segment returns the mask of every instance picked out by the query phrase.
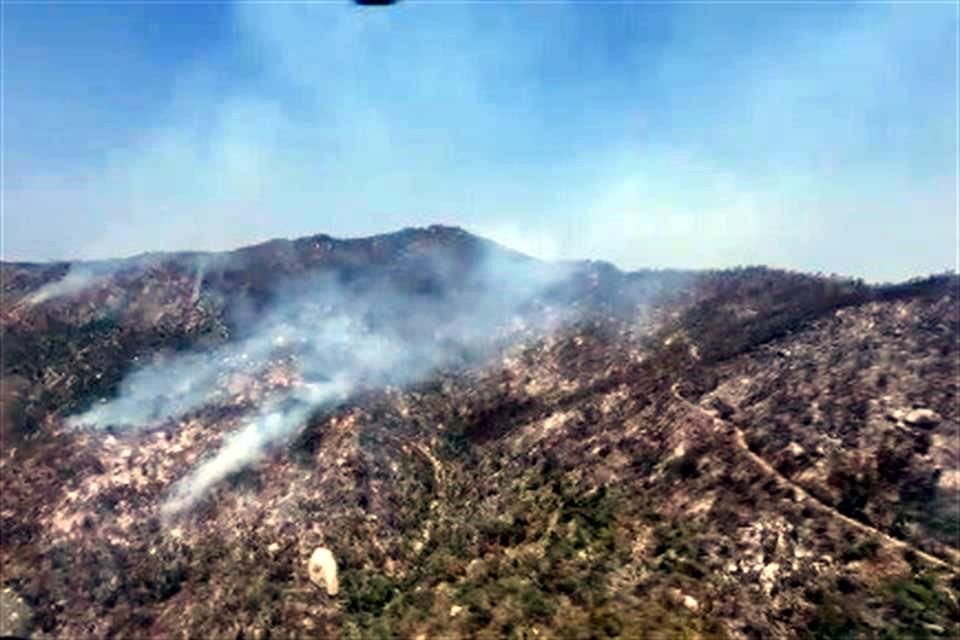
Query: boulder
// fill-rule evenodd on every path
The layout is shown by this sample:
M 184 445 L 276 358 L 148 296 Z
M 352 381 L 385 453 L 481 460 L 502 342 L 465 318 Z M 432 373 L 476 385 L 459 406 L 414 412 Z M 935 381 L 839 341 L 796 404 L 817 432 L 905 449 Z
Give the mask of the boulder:
M 328 595 L 333 596 L 337 595 L 339 590 L 337 567 L 335 559 L 331 551 L 328 548 L 318 547 L 313 552 L 308 562 L 308 574 L 311 581 L 319 587 L 325 588 Z
M 905 416 L 904 421 L 909 425 L 921 427 L 933 427 L 940 423 L 941 417 L 934 410 L 923 408 L 919 408 L 911 411 Z
M 668 591 L 668 595 L 673 602 L 686 608 L 691 611 L 698 611 L 700 608 L 700 604 L 698 600 L 692 596 L 685 594 L 678 589 L 673 588 Z

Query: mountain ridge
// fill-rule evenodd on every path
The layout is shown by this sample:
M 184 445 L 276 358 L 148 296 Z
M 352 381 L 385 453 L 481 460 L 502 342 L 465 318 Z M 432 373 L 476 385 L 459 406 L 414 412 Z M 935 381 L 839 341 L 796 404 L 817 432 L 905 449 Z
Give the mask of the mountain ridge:
M 884 286 L 758 267 L 702 272 L 624 272 L 599 262 L 539 273 L 539 261 L 479 252 L 470 236 L 437 248 L 428 229 L 372 240 L 327 251 L 325 235 L 249 247 L 239 260 L 197 266 L 162 260 L 141 271 L 95 274 L 74 292 L 23 303 L 53 281 L 3 264 L 3 412 L 0 514 L 0 576 L 30 620 L 12 631 L 25 636 L 384 637 L 947 637 L 960 631 L 960 577 L 952 560 L 960 547 L 960 416 L 957 374 L 960 309 L 957 275 L 940 275 Z M 341 316 L 439 360 L 422 374 L 358 387 L 340 401 L 318 404 L 284 437 L 271 441 L 178 513 L 161 508 L 201 463 L 225 452 L 256 411 L 302 397 L 356 355 L 326 357 L 339 342 L 302 343 Z M 137 399 L 141 390 L 247 354 L 256 361 L 261 344 L 271 345 L 255 369 L 220 364 L 187 413 L 152 419 L 140 430 L 76 419 L 127 396 Z M 327 596 L 310 583 L 307 562 L 317 547 L 330 548 L 340 568 L 340 594 Z

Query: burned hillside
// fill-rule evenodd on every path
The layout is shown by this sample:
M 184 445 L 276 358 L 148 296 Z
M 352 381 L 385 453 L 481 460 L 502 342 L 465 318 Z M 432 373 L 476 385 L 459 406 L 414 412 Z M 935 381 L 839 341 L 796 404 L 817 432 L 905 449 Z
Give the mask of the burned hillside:
M 0 575 L 19 616 L 2 630 L 23 637 L 220 637 L 241 638 L 950 637 L 960 633 L 958 341 L 960 317 L 957 276 L 939 276 L 890 287 L 754 267 L 718 272 L 621 272 L 601 262 L 548 267 L 453 228 L 434 227 L 345 242 L 324 236 L 269 243 L 227 254 L 148 255 L 91 269 L 72 292 L 50 290 L 79 265 L 2 264 L 3 396 L 0 531 Z M 172 490 L 232 444 L 260 409 L 313 398 L 308 391 L 358 355 L 307 357 L 311 336 L 338 314 L 359 312 L 366 330 L 418 348 L 395 361 L 403 376 L 364 365 L 343 398 L 310 404 L 293 432 L 256 444 L 257 454 L 204 490 L 186 510 L 166 511 Z M 255 368 L 217 368 L 204 402 L 136 429 L 77 421 L 128 394 L 138 372 L 235 356 L 239 344 L 253 361 L 260 326 L 292 327 Z M 315 287 L 318 278 L 335 284 L 339 308 L 300 307 L 263 326 L 278 304 Z M 333 551 L 341 586 L 333 597 L 311 582 L 306 563 L 318 546 Z M 494 315 L 483 288 L 508 301 Z M 496 269 L 477 271 L 493 251 Z M 381 302 L 418 299 L 416 307 Z M 473 312 L 490 318 L 471 326 Z

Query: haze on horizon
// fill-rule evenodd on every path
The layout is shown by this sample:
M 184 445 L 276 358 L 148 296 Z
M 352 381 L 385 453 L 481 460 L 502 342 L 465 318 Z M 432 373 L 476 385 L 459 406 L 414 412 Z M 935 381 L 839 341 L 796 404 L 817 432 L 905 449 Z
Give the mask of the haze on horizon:
M 4 112 L 3 259 L 12 260 L 102 258 L 165 250 L 224 250 L 273 238 L 312 235 L 359 236 L 436 223 L 456 225 L 540 258 L 605 259 L 625 269 L 648 267 L 712 268 L 751 263 L 893 281 L 957 267 L 957 17 L 954 4 L 744 4 L 434 3 L 409 0 L 391 8 L 361 8 L 346 1 L 311 4 L 7 4 L 3 5 Z

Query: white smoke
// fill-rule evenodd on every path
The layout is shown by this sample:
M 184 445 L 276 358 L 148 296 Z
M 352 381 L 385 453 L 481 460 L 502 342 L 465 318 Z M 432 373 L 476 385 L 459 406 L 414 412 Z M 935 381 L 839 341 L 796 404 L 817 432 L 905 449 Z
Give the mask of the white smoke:
M 74 296 L 92 287 L 103 279 L 104 274 L 90 268 L 78 267 L 70 267 L 66 274 L 59 280 L 46 284 L 29 295 L 25 300 L 26 304 L 37 305 L 53 299 Z
M 198 301 L 200 296 L 203 279 L 206 272 L 206 261 L 202 257 L 197 260 L 197 268 L 192 289 L 190 304 L 195 305 Z
M 458 277 L 455 263 L 440 258 L 427 261 L 420 275 L 440 288 L 423 294 L 382 284 L 359 291 L 341 286 L 329 278 L 307 278 L 283 288 L 274 303 L 240 328 L 240 338 L 207 352 L 183 354 L 143 366 L 125 378 L 116 397 L 68 420 L 71 425 L 139 430 L 151 428 L 215 404 L 231 401 L 228 382 L 238 374 L 259 378 L 278 361 L 296 371 L 294 384 L 267 392 L 261 406 L 225 443 L 217 453 L 179 480 L 163 509 L 169 515 L 191 507 L 219 482 L 258 460 L 269 448 L 291 440 L 316 410 L 337 405 L 362 388 L 404 385 L 423 379 L 439 368 L 481 357 L 505 331 L 528 328 L 531 323 L 547 326 L 547 316 L 531 314 L 530 303 L 567 274 L 569 267 L 542 264 L 509 254 L 497 254 Z
M 349 379 L 342 377 L 322 384 L 312 383 L 291 393 L 285 403 L 272 403 L 242 428 L 227 439 L 226 443 L 214 457 L 203 463 L 190 474 L 180 481 L 163 507 L 165 515 L 173 515 L 192 506 L 217 484 L 234 473 L 255 462 L 263 452 L 275 443 L 285 441 L 306 422 L 311 412 L 318 406 L 345 399 L 351 388 Z

